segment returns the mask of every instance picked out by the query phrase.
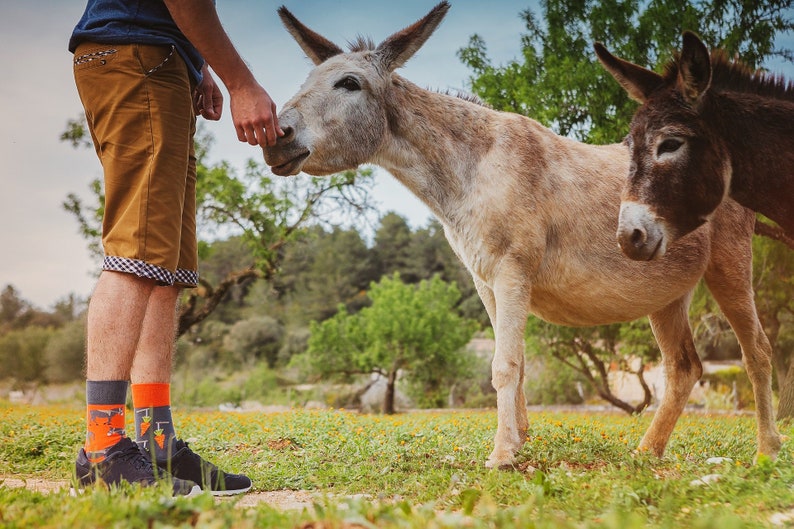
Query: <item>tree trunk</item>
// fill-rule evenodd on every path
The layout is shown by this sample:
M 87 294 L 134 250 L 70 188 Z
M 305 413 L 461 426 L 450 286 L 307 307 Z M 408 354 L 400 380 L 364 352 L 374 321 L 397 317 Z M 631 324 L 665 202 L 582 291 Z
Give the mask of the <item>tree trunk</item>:
M 636 374 L 644 391 L 644 401 L 635 407 L 620 399 L 613 393 L 609 385 L 607 365 L 593 352 L 589 343 L 584 343 L 576 351 L 576 355 L 579 361 L 579 366 L 567 362 L 558 355 L 553 355 L 558 359 L 584 375 L 588 382 L 602 399 L 631 415 L 639 414 L 650 404 L 651 392 L 642 374 L 643 365 Z M 592 364 L 592 368 L 583 359 L 588 358 Z
M 178 315 L 177 338 L 185 334 L 190 328 L 206 319 L 220 303 L 228 291 L 235 285 L 251 279 L 268 278 L 260 270 L 252 268 L 230 272 L 215 288 L 204 281 L 200 281 L 200 286 L 190 292 L 187 301 L 180 306 Z M 201 297 L 205 301 L 199 306 L 198 301 Z
M 384 414 L 395 414 L 395 400 L 396 382 L 398 370 L 394 369 L 388 373 L 386 390 L 385 392 L 382 410 Z
M 636 373 L 635 373 L 643 390 L 644 398 L 642 402 L 635 407 L 635 411 L 634 413 L 638 414 L 643 412 L 651 403 L 652 397 L 652 393 L 650 388 L 644 378 L 644 372 L 645 364 L 641 363 Z

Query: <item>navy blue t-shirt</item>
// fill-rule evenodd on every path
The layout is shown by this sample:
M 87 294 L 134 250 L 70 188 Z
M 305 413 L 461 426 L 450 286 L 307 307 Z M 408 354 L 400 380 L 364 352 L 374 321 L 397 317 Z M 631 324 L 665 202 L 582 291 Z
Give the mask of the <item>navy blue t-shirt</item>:
M 197 82 L 202 78 L 201 69 L 205 60 L 178 28 L 162 0 L 88 0 L 84 14 L 73 31 L 69 44 L 69 51 L 74 52 L 78 44 L 85 41 L 107 44 L 153 44 L 174 45 L 188 67 L 189 71 Z

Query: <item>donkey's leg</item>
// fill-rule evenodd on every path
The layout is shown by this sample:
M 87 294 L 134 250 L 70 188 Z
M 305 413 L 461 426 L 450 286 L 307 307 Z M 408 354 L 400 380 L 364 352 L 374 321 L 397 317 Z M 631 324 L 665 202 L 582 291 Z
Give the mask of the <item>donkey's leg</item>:
M 688 318 L 688 309 L 691 293 L 649 316 L 651 326 L 662 353 L 663 366 L 666 385 L 662 401 L 649 427 L 639 445 L 639 450 L 648 450 L 658 457 L 662 456 L 670 436 L 695 384 L 702 376 L 702 366 L 696 351 Z
M 529 425 L 526 408 L 526 401 L 524 389 L 525 369 L 525 355 L 521 354 L 521 365 L 519 369 L 519 374 L 520 378 L 516 395 L 516 400 L 515 409 L 519 435 L 522 439 L 526 439 L 526 435 L 529 428 Z M 475 286 L 489 316 L 493 329 L 497 329 L 496 308 L 495 298 L 492 291 L 485 283 L 475 276 L 473 276 Z
M 752 383 L 756 407 L 757 431 L 757 453 L 776 458 L 781 446 L 781 438 L 775 425 L 772 397 L 772 348 L 758 317 L 752 286 L 752 251 L 750 234 L 747 238 L 723 237 L 713 242 L 711 259 L 704 277 L 708 287 L 734 331 L 741 346 L 743 360 L 749 378 Z
M 476 276 L 472 275 L 473 280 L 475 287 L 489 317 L 493 328 L 496 329 L 497 316 L 496 313 L 496 305 L 493 290 L 489 287 L 480 279 Z
M 515 407 L 516 413 L 516 421 L 518 425 L 519 436 L 524 440 L 529 427 L 526 409 L 526 402 L 524 390 L 525 360 L 525 355 L 521 354 L 521 365 L 519 369 L 519 373 L 520 377 L 518 390 L 516 394 L 516 403 Z M 477 291 L 484 305 L 492 325 L 493 329 L 497 329 L 496 304 L 493 292 L 485 283 L 475 276 L 473 276 L 474 283 Z
M 525 441 L 528 422 L 522 385 L 524 361 L 524 333 L 529 306 L 528 291 L 518 270 L 515 274 L 510 274 L 505 267 L 495 282 L 493 293 L 496 317 L 495 328 L 496 347 L 492 363 L 492 383 L 497 392 L 497 431 L 494 441 L 494 448 L 486 463 L 486 467 L 491 468 L 503 467 L 512 465 L 514 457 Z
M 525 365 L 526 361 L 525 348 L 525 344 L 523 340 L 524 328 L 522 328 L 522 353 L 520 356 L 520 365 L 518 370 L 519 374 L 518 389 L 516 393 L 516 418 L 518 426 L 519 443 L 522 445 L 526 441 L 529 425 L 526 404 L 526 400 L 524 388 L 525 378 Z

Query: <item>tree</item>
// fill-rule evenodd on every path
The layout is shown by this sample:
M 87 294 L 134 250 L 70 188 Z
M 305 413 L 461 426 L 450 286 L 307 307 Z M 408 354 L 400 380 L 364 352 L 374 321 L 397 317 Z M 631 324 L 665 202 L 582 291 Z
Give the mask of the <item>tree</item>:
M 760 66 L 769 56 L 794 60 L 792 49 L 775 49 L 775 37 L 794 29 L 794 20 L 790 17 L 791 0 L 769 0 L 757 2 L 741 2 L 737 0 L 698 1 L 676 0 L 654 0 L 645 3 L 638 0 L 591 2 L 584 0 L 541 0 L 542 22 L 530 8 L 521 12 L 528 32 L 521 37 L 521 58 L 502 66 L 493 66 L 487 55 L 486 43 L 476 34 L 471 37 L 468 46 L 458 51 L 458 56 L 473 72 L 470 82 L 472 90 L 495 108 L 520 113 L 536 119 L 560 134 L 595 143 L 619 142 L 626 134 L 630 120 L 637 106 L 599 64 L 592 50 L 593 42 L 600 41 L 619 56 L 637 64 L 659 66 L 670 58 L 673 50 L 678 49 L 683 29 L 695 30 L 711 45 L 724 48 L 731 54 L 738 53 L 747 63 Z
M 177 335 L 182 335 L 209 316 L 236 286 L 254 280 L 272 280 L 279 270 L 285 246 L 301 237 L 311 224 L 370 212 L 369 191 L 372 181 L 372 171 L 367 169 L 346 172 L 323 178 L 300 177 L 274 180 L 265 164 L 249 160 L 243 175 L 239 176 L 226 161 L 208 165 L 208 154 L 212 141 L 212 136 L 200 130 L 196 137 L 197 177 L 197 219 L 202 237 L 200 244 L 200 259 L 209 248 L 208 240 L 211 236 L 234 234 L 239 235 L 251 253 L 254 262 L 235 268 L 213 283 L 201 278 L 199 288 L 186 291 L 180 311 Z M 104 197 L 102 182 L 94 179 L 90 188 L 95 203 L 87 206 L 76 194 L 70 194 L 64 204 L 66 210 L 73 213 L 92 250 L 101 253 L 100 237 Z M 76 120 L 70 120 L 61 138 L 76 147 L 88 146 L 84 116 Z
M 454 284 L 447 284 L 437 276 L 414 285 L 406 285 L 397 274 L 371 285 L 368 294 L 373 304 L 354 314 L 349 314 L 341 304 L 337 314 L 321 323 L 312 321 L 308 350 L 309 361 L 313 369 L 320 375 L 340 377 L 375 373 L 387 379 L 387 389 L 382 408 L 385 414 L 395 413 L 394 400 L 397 377 L 401 371 L 407 379 L 419 378 L 425 383 L 432 381 L 437 384 L 453 381 L 465 371 L 467 363 L 460 360 L 461 350 L 471 338 L 476 328 L 475 322 L 460 317 L 453 309 L 461 296 Z
M 74 381 L 84 379 L 85 341 L 85 319 L 81 318 L 69 322 L 53 333 L 48 341 L 44 350 L 44 360 L 45 368 L 43 374 L 47 382 L 57 383 Z
M 323 320 L 334 315 L 338 303 L 343 303 L 351 311 L 355 312 L 367 303 L 365 293 L 369 284 L 376 279 L 372 269 L 369 251 L 362 237 L 356 230 L 335 227 L 329 232 L 323 231 L 314 241 L 314 252 L 304 274 L 298 279 L 299 289 L 295 291 L 298 306 L 301 310 L 308 309 L 306 316 L 309 320 Z
M 18 324 L 31 309 L 30 305 L 26 300 L 22 299 L 14 286 L 9 284 L 3 290 L 0 294 L 0 331 L 21 326 Z
M 775 369 L 780 396 L 778 410 L 778 418 L 787 418 L 794 417 L 794 363 L 790 360 L 794 352 L 788 343 L 778 339 L 786 327 L 786 319 L 790 320 L 794 314 L 794 255 L 789 248 L 779 242 L 764 238 L 757 237 L 753 244 L 754 284 L 756 295 L 758 312 L 773 349 L 773 365 Z
M 649 324 L 646 319 L 624 324 L 603 325 L 596 327 L 568 327 L 547 323 L 532 317 L 527 327 L 526 335 L 528 352 L 532 356 L 551 354 L 554 358 L 582 375 L 602 399 L 630 414 L 641 413 L 651 402 L 651 391 L 643 376 L 645 368 L 650 362 L 659 360 L 660 353 L 653 339 Z M 643 390 L 644 398 L 640 403 L 634 404 L 623 401 L 613 393 L 609 383 L 609 373 L 612 367 L 635 374 Z
M 389 276 L 398 272 L 405 282 L 416 283 L 421 279 L 412 272 L 408 270 L 411 258 L 410 252 L 412 233 L 405 218 L 394 212 L 388 212 L 380 219 L 380 225 L 375 233 L 372 251 L 377 277 Z
M 490 321 L 472 280 L 472 276 L 451 248 L 445 236 L 441 223 L 436 218 L 431 218 L 426 227 L 417 229 L 412 235 L 410 249 L 410 257 L 408 270 L 419 279 L 428 279 L 438 273 L 443 281 L 455 283 L 461 294 L 461 300 L 457 308 L 461 316 L 477 320 L 483 328 L 490 325 Z
M 21 382 L 43 381 L 46 364 L 45 352 L 48 342 L 55 332 L 53 329 L 36 326 L 28 326 L 21 329 L 13 330 L 0 337 L 0 379 L 9 378 Z
M 236 322 L 231 328 L 223 341 L 224 348 L 236 359 L 239 365 L 251 366 L 260 361 L 265 361 L 270 368 L 274 367 L 278 359 L 278 353 L 284 337 L 284 328 L 279 322 L 272 318 L 265 316 L 256 316 L 251 318 Z

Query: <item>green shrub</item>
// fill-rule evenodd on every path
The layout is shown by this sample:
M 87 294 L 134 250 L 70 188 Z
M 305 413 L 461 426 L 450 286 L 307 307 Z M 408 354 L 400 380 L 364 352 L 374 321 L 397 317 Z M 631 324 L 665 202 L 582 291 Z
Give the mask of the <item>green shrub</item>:
M 257 316 L 248 319 L 239 321 L 233 325 L 223 340 L 223 346 L 233 360 L 240 365 L 249 365 L 255 361 L 262 360 L 266 361 L 271 368 L 275 365 L 285 332 L 283 325 L 273 318 L 266 316 Z
M 55 331 L 48 328 L 31 326 L 23 329 L 11 331 L 0 337 L 0 379 L 11 378 L 21 382 L 44 381 L 46 364 L 45 357 L 45 350 L 50 339 Z
M 744 368 L 737 366 L 733 366 L 703 375 L 702 379 L 709 382 L 711 391 L 722 397 L 728 407 L 734 407 L 737 409 L 754 409 L 754 396 L 751 382 Z
M 592 393 L 592 389 L 583 376 L 564 364 L 552 358 L 546 358 L 541 355 L 536 355 L 527 359 L 527 371 L 525 385 L 525 393 L 528 404 L 541 405 L 572 404 L 582 404 L 587 397 Z M 579 394 L 580 389 L 584 392 L 584 398 Z
M 44 353 L 46 365 L 44 374 L 47 381 L 57 383 L 74 381 L 84 379 L 85 343 L 85 320 L 79 319 L 68 323 L 56 331 L 47 343 Z

